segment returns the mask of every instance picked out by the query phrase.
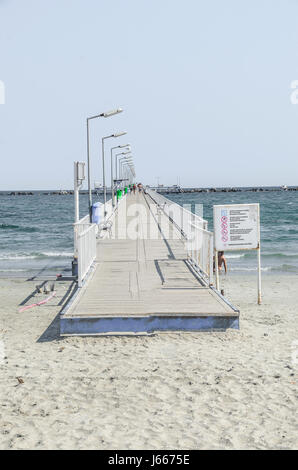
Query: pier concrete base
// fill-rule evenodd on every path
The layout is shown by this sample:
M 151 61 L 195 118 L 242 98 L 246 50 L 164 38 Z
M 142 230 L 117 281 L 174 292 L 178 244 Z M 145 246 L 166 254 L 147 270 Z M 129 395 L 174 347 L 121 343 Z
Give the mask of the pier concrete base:
M 160 316 L 149 316 L 145 317 L 124 317 L 102 318 L 61 318 L 60 325 L 60 332 L 61 336 L 78 335 L 94 335 L 117 334 L 149 334 L 161 332 L 202 331 L 224 331 L 229 328 L 234 329 L 239 329 L 239 317 L 222 317 L 216 316 L 196 317 L 174 316 L 176 317 Z

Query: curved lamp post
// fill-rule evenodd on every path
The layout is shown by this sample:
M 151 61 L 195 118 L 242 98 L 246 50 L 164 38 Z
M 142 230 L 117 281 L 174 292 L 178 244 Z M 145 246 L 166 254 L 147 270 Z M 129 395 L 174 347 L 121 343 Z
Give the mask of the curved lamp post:
M 133 155 L 128 155 L 130 156 L 123 157 L 118 160 L 118 174 L 120 179 L 121 175 L 121 164 L 123 160 L 127 160 L 127 162 L 129 158 L 132 162 L 133 161 L 132 156 Z M 130 153 L 129 151 L 128 153 Z
M 120 174 L 118 170 L 119 170 L 119 162 L 121 159 L 118 160 L 118 157 L 123 154 L 121 153 L 118 154 L 114 156 L 117 158 L 115 158 L 116 168 L 116 178 L 117 180 L 119 175 L 120 177 Z M 125 152 L 125 155 L 131 154 L 131 151 L 127 151 L 129 152 Z M 127 157 L 126 157 L 124 158 L 129 158 Z
M 92 213 L 92 199 L 91 180 L 90 157 L 90 142 L 89 125 L 89 121 L 95 119 L 102 117 L 106 118 L 109 117 L 113 116 L 122 112 L 123 111 L 120 107 L 118 109 L 106 112 L 101 113 L 87 118 L 86 122 L 87 124 L 87 161 L 88 183 L 89 205 L 89 213 L 90 221 L 91 223 Z
M 126 171 L 124 175 L 124 169 L 129 170 L 130 170 L 133 175 L 133 160 L 123 160 L 125 161 L 121 162 L 121 175 L 122 179 L 128 179 L 130 182 L 129 178 L 125 178 L 128 177 L 128 172 Z
M 120 159 L 119 162 L 119 178 L 123 180 L 123 184 L 125 184 L 124 179 L 124 177 L 125 175 L 125 180 L 127 175 L 127 174 L 124 175 L 124 167 L 125 168 L 127 167 L 125 166 L 133 165 L 133 159 L 130 157 L 126 157 L 128 158 Z
M 127 134 L 125 131 L 123 132 L 114 133 L 108 136 L 104 136 L 102 139 L 102 161 L 103 177 L 103 181 L 104 201 L 104 218 L 106 215 L 106 191 L 105 172 L 105 164 L 104 145 L 104 141 L 107 139 L 111 138 L 115 138 L 120 137 Z
M 113 150 L 117 149 L 118 148 L 123 148 L 127 150 L 129 150 L 128 152 L 122 152 L 116 155 L 116 157 L 119 155 L 125 155 L 126 153 L 130 153 L 130 148 L 130 144 L 125 144 L 127 145 L 121 145 L 114 147 L 111 148 L 111 187 L 112 199 L 112 203 L 113 207 L 115 205 L 114 196 L 114 186 L 113 167 Z

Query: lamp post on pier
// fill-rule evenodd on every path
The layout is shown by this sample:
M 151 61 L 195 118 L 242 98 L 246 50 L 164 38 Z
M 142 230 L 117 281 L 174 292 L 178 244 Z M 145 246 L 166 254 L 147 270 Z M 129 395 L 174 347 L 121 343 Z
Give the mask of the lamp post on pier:
M 116 155 L 116 157 L 119 155 L 124 155 L 128 153 L 130 153 L 130 144 L 125 144 L 127 145 L 121 145 L 114 147 L 111 148 L 111 187 L 112 199 L 112 203 L 113 207 L 115 205 L 114 196 L 114 185 L 113 166 L 113 150 L 117 149 L 118 148 L 123 148 L 129 151 L 127 152 L 122 152 Z M 117 180 L 117 175 L 116 178 Z
M 128 170 L 130 171 L 133 176 L 134 172 L 134 167 L 132 161 L 133 160 L 128 160 L 130 161 L 124 161 L 121 163 L 122 177 L 125 181 L 127 180 L 130 182 L 127 184 L 131 184 L 130 183 L 131 178 L 128 178 L 129 174 L 128 175 Z M 126 169 L 125 174 L 124 173 L 124 169 Z
M 105 140 L 111 138 L 115 138 L 120 137 L 127 134 L 127 132 L 123 131 L 125 132 L 114 133 L 108 136 L 103 137 L 102 140 L 102 162 L 103 178 L 103 182 L 104 202 L 104 218 L 106 215 L 106 190 L 105 171 L 105 163 L 104 144 Z
M 119 178 L 122 179 L 123 177 L 122 165 L 125 163 L 123 162 L 127 163 L 131 163 L 133 162 L 133 158 L 131 156 L 129 157 L 125 157 L 121 158 L 118 160 L 119 166 Z
M 122 112 L 123 111 L 120 107 L 118 109 L 106 112 L 100 113 L 100 114 L 88 117 L 86 121 L 87 127 L 87 161 L 88 193 L 89 197 L 88 201 L 89 207 L 89 211 L 90 223 L 92 220 L 92 199 L 91 178 L 90 157 L 90 138 L 89 125 L 89 121 L 102 117 L 106 118 L 109 117 L 113 116 Z
M 128 169 L 126 167 L 133 164 L 133 159 L 129 157 L 126 159 L 120 160 L 120 165 L 119 176 L 122 181 L 124 187 L 127 183 L 127 180 L 129 180 L 127 177 L 127 171 L 123 171 Z M 121 174 L 120 172 L 121 170 Z
M 116 155 L 115 154 L 116 172 L 116 181 L 118 178 L 119 175 L 120 177 L 119 170 L 118 172 L 119 168 L 118 169 L 119 165 L 119 162 L 118 157 L 123 154 L 124 155 L 132 154 L 131 153 L 131 151 L 129 151 L 124 153 L 120 153 Z M 129 157 L 124 157 L 127 158 Z
M 118 174 L 120 179 L 121 173 L 121 165 L 122 161 L 126 160 L 129 161 L 127 160 L 133 161 L 132 155 L 128 155 L 130 156 L 125 156 L 123 157 L 118 159 Z

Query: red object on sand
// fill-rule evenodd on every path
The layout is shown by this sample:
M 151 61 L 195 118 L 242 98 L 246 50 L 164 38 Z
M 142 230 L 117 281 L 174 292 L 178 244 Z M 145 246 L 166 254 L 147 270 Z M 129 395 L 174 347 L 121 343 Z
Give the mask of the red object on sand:
M 44 300 L 40 302 L 32 304 L 28 306 L 26 306 L 20 309 L 19 312 L 20 313 L 28 309 L 32 308 L 36 306 L 40 306 L 46 303 L 53 298 L 56 294 L 55 290 L 52 295 Z

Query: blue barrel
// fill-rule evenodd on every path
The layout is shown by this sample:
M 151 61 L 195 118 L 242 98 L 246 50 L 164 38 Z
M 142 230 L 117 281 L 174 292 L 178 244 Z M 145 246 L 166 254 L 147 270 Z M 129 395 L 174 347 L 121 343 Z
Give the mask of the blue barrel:
M 92 223 L 94 223 L 99 224 L 101 219 L 101 208 L 102 204 L 101 202 L 97 202 L 92 205 Z

